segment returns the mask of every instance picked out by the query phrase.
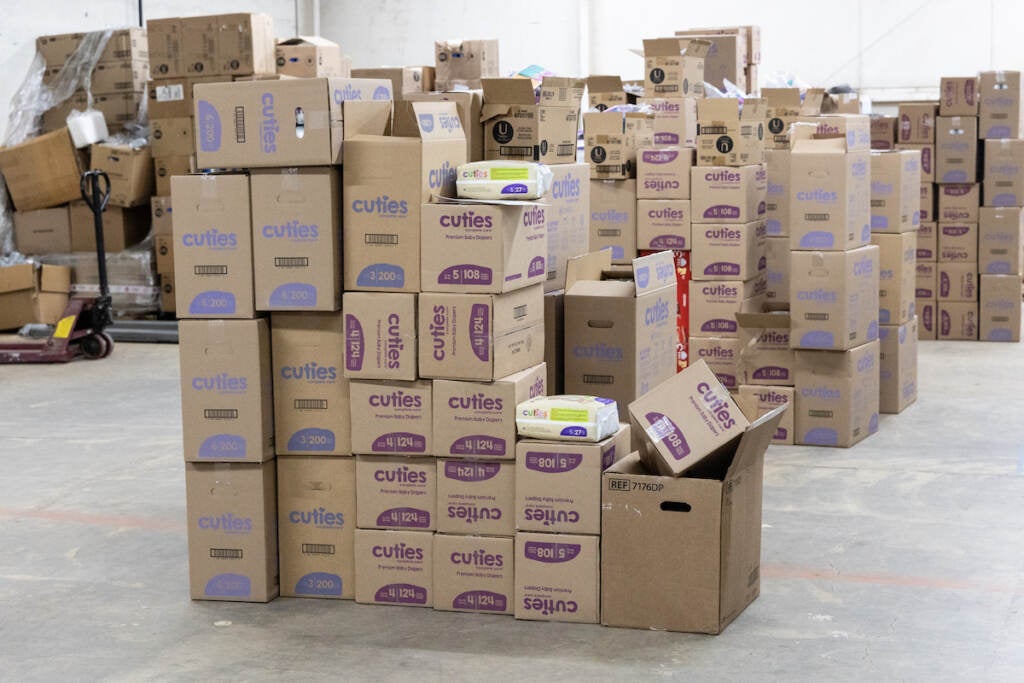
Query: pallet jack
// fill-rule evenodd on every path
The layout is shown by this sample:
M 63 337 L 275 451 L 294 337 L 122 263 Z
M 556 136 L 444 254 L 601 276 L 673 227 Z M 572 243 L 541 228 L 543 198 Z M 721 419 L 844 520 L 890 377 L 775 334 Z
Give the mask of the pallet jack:
M 109 290 L 102 214 L 110 198 L 110 182 L 106 172 L 91 169 L 82 174 L 80 185 L 81 195 L 93 213 L 98 264 L 99 286 L 99 297 L 76 296 L 71 297 L 55 327 L 48 337 L 40 342 L 0 343 L 0 364 L 47 363 L 63 363 L 79 358 L 94 359 L 105 358 L 113 352 L 114 340 L 103 330 L 112 324 L 112 301 Z

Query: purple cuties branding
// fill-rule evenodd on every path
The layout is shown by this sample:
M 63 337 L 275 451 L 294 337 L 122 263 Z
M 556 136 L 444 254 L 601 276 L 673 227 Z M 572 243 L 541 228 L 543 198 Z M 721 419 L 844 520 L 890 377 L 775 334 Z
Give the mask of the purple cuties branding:
M 298 219 L 294 219 L 283 224 L 277 225 L 269 224 L 262 227 L 261 233 L 264 238 L 269 239 L 283 239 L 294 242 L 310 242 L 318 240 L 319 236 L 319 227 L 316 223 L 307 225 L 301 223 Z
M 320 528 L 342 528 L 344 525 L 344 515 L 340 512 L 332 512 L 321 506 L 310 510 L 293 510 L 288 513 L 288 519 L 289 523 L 293 524 L 313 526 Z
M 478 549 L 470 552 L 462 551 L 456 551 L 451 553 L 449 557 L 451 563 L 457 565 L 464 565 L 480 567 L 502 568 L 505 564 L 505 560 L 503 555 L 498 553 L 490 553 L 482 549 Z
M 411 546 L 403 542 L 390 545 L 374 545 L 371 550 L 372 556 L 379 559 L 390 559 L 411 562 L 423 562 L 425 554 L 423 548 Z
M 485 216 L 477 215 L 473 210 L 467 210 L 460 213 L 442 215 L 439 220 L 439 226 L 446 228 L 493 228 L 493 220 L 491 216 Z
M 578 345 L 573 348 L 573 356 L 577 358 L 597 359 L 608 361 L 622 361 L 624 358 L 624 350 L 620 347 L 609 346 L 603 343 L 599 343 L 592 345 Z
M 838 193 L 818 188 L 806 191 L 797 191 L 796 197 L 797 201 L 830 203 L 838 201 Z
M 368 400 L 369 404 L 374 407 L 388 407 L 407 410 L 414 409 L 420 409 L 424 406 L 422 396 L 416 395 L 408 394 L 401 390 L 396 390 L 392 392 L 384 394 L 371 394 Z
M 679 180 L 669 180 L 645 178 L 644 183 L 644 189 L 652 190 L 656 192 L 665 192 L 679 189 L 680 185 Z
M 216 375 L 196 377 L 192 378 L 191 383 L 192 388 L 197 391 L 207 391 L 225 394 L 241 394 L 246 392 L 247 388 L 247 378 L 233 376 L 228 373 L 221 373 Z
M 736 419 L 731 415 L 729 402 L 727 398 L 722 398 L 718 394 L 709 384 L 703 382 L 697 385 L 697 390 L 700 394 L 705 405 L 711 412 L 715 419 L 723 430 L 736 426 Z
M 498 412 L 502 411 L 504 402 L 501 398 L 492 398 L 481 392 L 469 395 L 453 396 L 448 399 L 448 404 L 450 408 L 457 410 L 485 411 Z
M 428 327 L 432 341 L 432 356 L 434 360 L 439 362 L 444 360 L 446 356 L 446 336 L 448 328 L 449 307 L 439 304 L 433 306 L 433 315 Z
M 236 234 L 232 233 L 223 233 L 215 228 L 201 232 L 194 233 L 190 232 L 184 233 L 181 240 L 184 247 L 199 247 L 214 250 L 232 250 L 237 248 L 238 244 L 238 238 Z
M 706 172 L 704 178 L 706 182 L 727 183 L 739 183 L 742 179 L 742 174 L 738 172 L 726 170 L 718 170 L 711 172 Z
M 273 94 L 269 92 L 264 92 L 261 97 L 261 112 L 262 116 L 260 136 L 263 154 L 271 154 L 277 152 L 276 143 L 277 135 L 280 129 L 274 109 L 274 98 Z
M 553 182 L 551 191 L 553 199 L 571 199 L 580 197 L 580 179 L 576 178 L 570 174 L 563 179 L 557 180 Z
M 642 161 L 646 163 L 657 164 L 667 164 L 676 161 L 679 155 L 679 151 L 669 150 L 647 150 L 642 153 Z
M 653 411 L 646 414 L 645 418 L 648 423 L 647 433 L 655 442 L 663 444 L 676 460 L 681 460 L 690 454 L 691 450 L 682 432 L 672 419 L 662 413 Z
M 209 531 L 219 531 L 232 534 L 246 534 L 251 533 L 253 526 L 252 519 L 247 517 L 237 517 L 231 513 L 215 516 L 213 515 L 201 516 L 197 521 L 197 526 L 200 530 Z
M 445 160 L 442 165 L 428 172 L 428 186 L 432 189 L 440 189 L 455 182 L 456 174 L 456 168 L 452 166 L 448 160 Z
M 414 470 L 405 465 L 402 465 L 396 468 L 376 469 L 373 476 L 375 481 L 386 483 L 395 483 L 419 485 L 426 485 L 428 480 L 427 473 L 421 470 Z
M 322 366 L 315 362 L 311 361 L 301 365 L 289 365 L 281 367 L 279 374 L 282 379 L 287 381 L 292 380 L 304 381 L 310 383 L 333 383 L 338 378 L 338 372 L 336 367 L 332 366 Z
M 380 195 L 371 199 L 354 199 L 351 204 L 352 211 L 356 213 L 374 214 L 387 217 L 394 216 L 403 216 L 407 215 L 409 210 L 407 201 L 394 199 L 386 195 Z

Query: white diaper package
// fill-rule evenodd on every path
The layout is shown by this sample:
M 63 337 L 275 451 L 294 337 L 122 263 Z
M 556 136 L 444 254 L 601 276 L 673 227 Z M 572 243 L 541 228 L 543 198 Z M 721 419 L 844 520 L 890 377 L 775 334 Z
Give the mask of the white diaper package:
M 529 162 L 503 161 L 481 161 L 464 164 L 457 167 L 456 176 L 457 192 L 458 198 L 494 200 L 498 199 L 539 199 L 549 192 L 552 181 L 552 173 L 545 165 Z
M 516 422 L 518 435 L 527 438 L 554 440 L 598 442 L 616 433 L 619 428 L 617 404 L 613 399 L 575 395 L 563 395 L 532 398 L 517 405 Z

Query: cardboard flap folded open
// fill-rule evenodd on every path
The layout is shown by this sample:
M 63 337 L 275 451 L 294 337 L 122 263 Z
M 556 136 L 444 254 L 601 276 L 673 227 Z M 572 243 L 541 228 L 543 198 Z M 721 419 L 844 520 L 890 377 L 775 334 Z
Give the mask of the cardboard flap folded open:
M 740 439 L 727 471 L 726 478 L 731 478 L 755 462 L 757 458 L 764 454 L 770 444 L 784 413 L 789 408 L 788 404 L 783 404 L 752 422 Z
M 67 294 L 70 290 L 71 284 L 71 268 L 66 266 L 48 265 L 43 265 L 40 270 L 40 278 L 39 291 L 43 292 Z
M 682 54 L 686 57 L 697 58 L 705 58 L 711 50 L 712 43 L 706 40 L 694 39 L 689 39 L 684 41 L 686 44 Z
M 586 84 L 588 89 L 591 94 L 598 93 L 617 93 L 623 91 L 623 84 L 620 76 L 614 75 L 591 75 L 586 80 Z
M 674 256 L 671 251 L 663 251 L 633 259 L 633 274 L 637 296 L 671 285 L 676 285 L 676 274 Z
M 326 47 L 337 47 L 338 44 L 325 38 L 318 36 L 304 36 L 300 35 L 295 37 L 278 41 L 278 45 L 292 46 L 307 45 Z
M 610 268 L 611 264 L 611 250 L 602 250 L 585 254 L 569 259 L 567 264 L 565 288 L 566 293 L 577 281 L 586 280 L 600 280 L 602 272 Z
M 504 78 L 488 79 L 484 78 L 482 82 L 484 97 L 484 111 L 495 105 L 505 106 L 513 104 L 524 105 L 535 105 L 537 101 L 531 79 L 521 78 Z
M 32 264 L 27 263 L 0 268 L 0 293 L 19 291 L 29 289 L 33 289 L 35 284 L 34 275 L 34 268 Z
M 658 38 L 654 39 L 643 39 L 643 53 L 645 57 L 658 56 L 681 56 L 683 49 L 683 42 L 678 38 Z
M 543 79 L 540 87 L 539 104 L 550 106 L 563 106 L 578 107 L 580 103 L 586 83 L 585 79 L 566 77 L 548 76 Z
M 788 329 L 791 325 L 791 319 L 788 312 L 746 313 L 739 312 L 734 315 L 737 322 L 742 328 L 757 329 Z

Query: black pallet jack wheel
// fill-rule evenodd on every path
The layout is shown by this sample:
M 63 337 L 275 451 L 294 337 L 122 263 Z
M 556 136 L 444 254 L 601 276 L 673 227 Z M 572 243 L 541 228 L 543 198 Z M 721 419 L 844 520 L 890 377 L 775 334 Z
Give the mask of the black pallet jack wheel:
M 102 334 L 94 334 L 82 338 L 79 343 L 79 347 L 83 355 L 89 359 L 98 359 L 104 357 L 109 353 L 110 346 L 104 338 Z
M 103 332 L 99 335 L 106 345 L 105 351 L 101 357 L 104 358 L 110 356 L 114 349 L 115 343 L 113 338 L 106 332 Z

